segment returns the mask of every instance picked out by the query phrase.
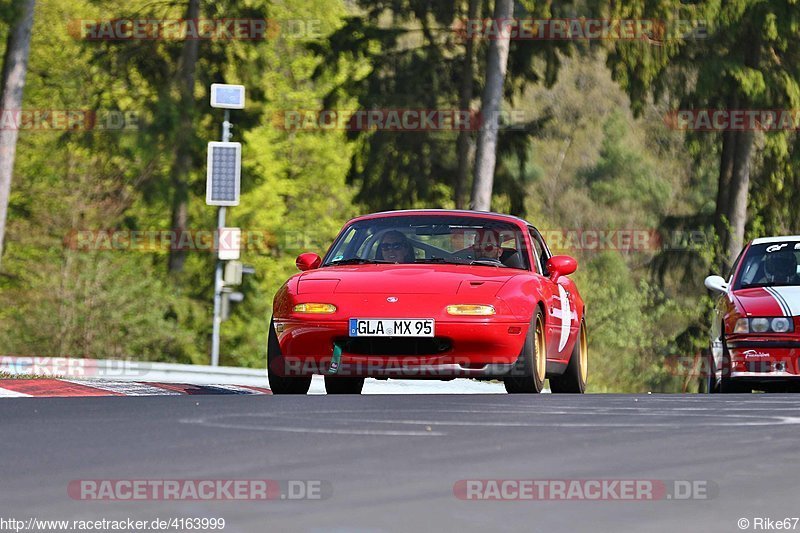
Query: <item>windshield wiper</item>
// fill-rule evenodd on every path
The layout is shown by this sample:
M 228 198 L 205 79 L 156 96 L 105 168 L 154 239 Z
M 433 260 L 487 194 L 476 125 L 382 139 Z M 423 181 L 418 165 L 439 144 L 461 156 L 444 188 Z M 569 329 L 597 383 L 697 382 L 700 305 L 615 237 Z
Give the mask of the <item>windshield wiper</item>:
M 508 267 L 499 260 L 489 259 L 481 258 L 483 259 L 474 259 L 468 264 L 473 265 L 475 264 L 487 266 L 502 267 Z
M 333 261 L 325 264 L 327 265 L 334 265 L 363 264 L 394 264 L 394 262 L 385 260 L 372 259 L 354 258 L 350 258 L 348 259 L 344 259 Z
M 439 257 L 434 257 L 430 258 L 421 258 L 415 259 L 414 263 L 422 263 L 420 264 L 429 263 L 454 264 L 466 264 L 465 260 L 458 261 L 450 260 L 445 258 Z

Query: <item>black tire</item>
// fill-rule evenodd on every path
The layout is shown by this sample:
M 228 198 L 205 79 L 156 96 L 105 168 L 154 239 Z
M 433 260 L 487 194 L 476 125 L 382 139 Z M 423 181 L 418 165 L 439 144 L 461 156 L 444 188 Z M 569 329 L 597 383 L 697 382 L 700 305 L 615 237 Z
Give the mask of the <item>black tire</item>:
M 285 376 L 282 370 L 284 363 L 274 324 L 271 320 L 269 328 L 267 360 L 267 372 L 269 380 L 270 388 L 273 394 L 291 394 L 302 395 L 307 394 L 311 384 L 312 376 Z
M 719 393 L 752 393 L 752 387 L 745 382 L 738 380 L 731 379 L 732 365 L 730 356 L 726 344 L 723 339 L 723 347 L 722 368 L 721 377 L 719 385 Z
M 568 365 L 564 373 L 560 376 L 549 378 L 551 392 L 556 393 L 565 393 L 584 394 L 586 387 L 586 382 L 588 374 L 588 343 L 586 331 L 585 322 L 582 320 L 579 332 L 578 338 L 573 349 Z
M 716 376 L 716 365 L 713 356 L 713 348 L 710 348 L 708 356 L 708 363 L 706 367 L 707 376 L 705 381 L 706 393 L 711 394 L 716 394 L 720 392 L 720 383 Z
M 537 311 L 532 319 L 520 354 L 513 368 L 503 379 L 506 391 L 511 394 L 518 393 L 539 393 L 543 390 L 546 371 L 546 351 L 544 341 L 544 322 L 541 310 L 537 306 Z
M 361 394 L 364 383 L 364 377 L 340 377 L 331 375 L 333 376 L 325 376 L 325 386 L 327 394 Z

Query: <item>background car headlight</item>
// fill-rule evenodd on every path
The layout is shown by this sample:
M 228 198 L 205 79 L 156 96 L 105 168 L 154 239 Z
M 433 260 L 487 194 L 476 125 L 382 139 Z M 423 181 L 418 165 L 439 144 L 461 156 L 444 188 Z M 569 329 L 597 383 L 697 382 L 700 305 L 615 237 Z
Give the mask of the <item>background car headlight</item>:
M 785 317 L 777 317 L 773 318 L 765 317 L 756 317 L 754 318 L 741 318 L 737 320 L 734 328 L 733 333 L 781 333 L 792 332 L 794 328 L 792 319 Z
M 496 311 L 494 307 L 489 305 L 459 304 L 457 305 L 448 305 L 446 309 L 447 313 L 453 315 L 460 315 L 483 316 L 494 315 Z
M 337 309 L 335 305 L 326 303 L 302 303 L 294 306 L 293 311 L 299 313 L 304 313 L 327 314 L 334 313 Z

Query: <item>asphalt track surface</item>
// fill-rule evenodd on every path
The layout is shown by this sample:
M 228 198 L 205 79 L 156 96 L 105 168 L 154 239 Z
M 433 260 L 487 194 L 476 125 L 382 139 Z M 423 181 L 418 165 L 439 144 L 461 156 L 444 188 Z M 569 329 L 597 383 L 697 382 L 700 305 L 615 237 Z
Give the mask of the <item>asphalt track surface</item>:
M 771 394 L 719 396 L 685 395 L 450 395 L 325 397 L 248 396 L 65 398 L 6 399 L 0 402 L 2 437 L 0 518 L 101 519 L 195 517 L 225 517 L 225 532 L 276 531 L 670 531 L 741 531 L 736 520 L 754 517 L 781 518 L 799 516 L 800 396 Z M 320 501 L 106 502 L 71 500 L 67 492 L 68 482 L 79 479 L 181 479 L 220 479 L 323 480 L 330 483 L 330 498 Z M 454 497 L 453 486 L 460 479 L 604 479 L 707 480 L 719 491 L 709 499 L 679 501 L 465 501 Z

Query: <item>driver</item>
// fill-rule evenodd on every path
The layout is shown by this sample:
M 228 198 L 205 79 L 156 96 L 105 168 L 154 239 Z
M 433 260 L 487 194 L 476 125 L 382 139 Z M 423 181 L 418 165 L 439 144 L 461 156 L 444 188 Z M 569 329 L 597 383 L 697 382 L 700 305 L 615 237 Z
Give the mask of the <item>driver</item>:
M 794 251 L 789 249 L 784 249 L 767 254 L 765 260 L 765 272 L 769 281 L 775 283 L 781 283 L 794 282 L 797 277 L 797 261 Z
M 500 235 L 496 230 L 488 229 L 483 229 L 478 231 L 475 241 L 472 247 L 475 259 L 490 259 L 499 261 L 503 251 L 500 241 Z

